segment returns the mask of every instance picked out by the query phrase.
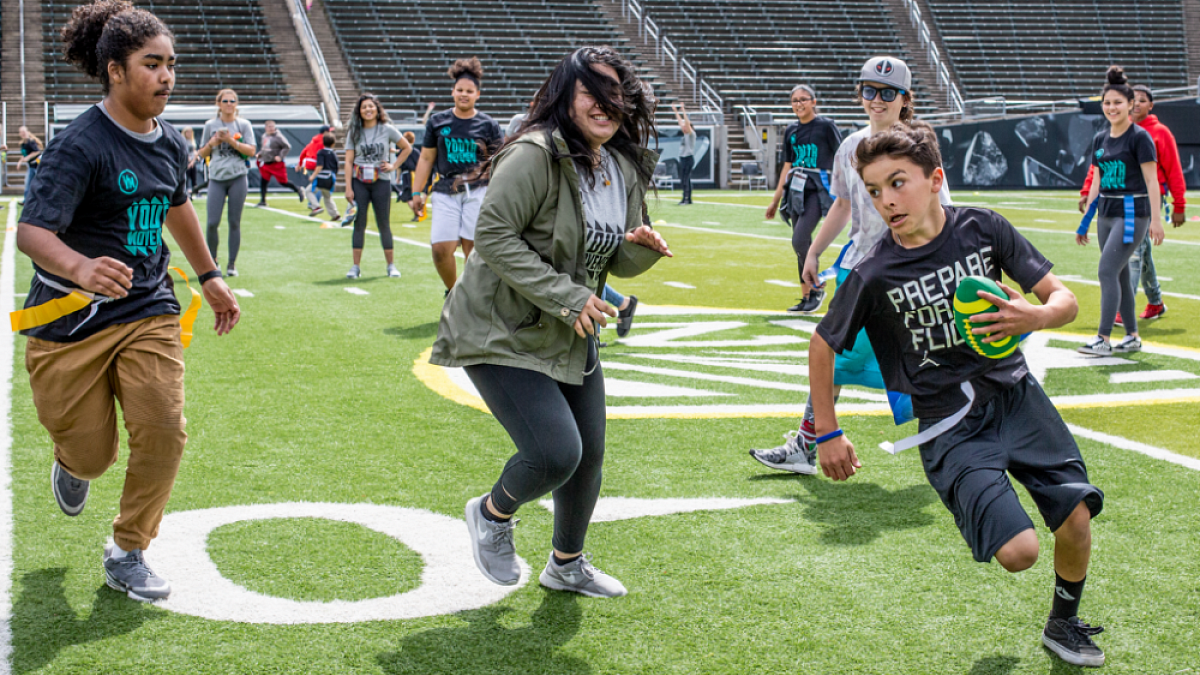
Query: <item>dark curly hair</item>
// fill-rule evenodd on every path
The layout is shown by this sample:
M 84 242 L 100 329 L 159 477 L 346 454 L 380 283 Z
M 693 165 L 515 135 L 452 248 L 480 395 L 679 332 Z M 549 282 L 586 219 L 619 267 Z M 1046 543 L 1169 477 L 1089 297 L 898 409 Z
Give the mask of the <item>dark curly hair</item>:
M 1101 96 L 1110 91 L 1116 91 L 1131 102 L 1135 100 L 1134 90 L 1129 86 L 1127 77 L 1122 67 L 1117 65 L 1113 65 L 1108 68 L 1106 75 L 1106 84 L 1102 90 Z
M 100 81 L 105 95 L 110 91 L 108 64 L 114 61 L 123 65 L 130 56 L 153 38 L 166 34 L 174 43 L 174 35 L 160 19 L 148 11 L 136 8 L 126 0 L 100 0 L 77 7 L 61 32 L 64 58 L 91 77 Z
M 482 80 L 484 71 L 482 63 L 477 57 L 457 59 L 450 67 L 447 72 L 451 79 L 456 82 L 460 79 L 466 77 L 470 79 L 479 87 Z

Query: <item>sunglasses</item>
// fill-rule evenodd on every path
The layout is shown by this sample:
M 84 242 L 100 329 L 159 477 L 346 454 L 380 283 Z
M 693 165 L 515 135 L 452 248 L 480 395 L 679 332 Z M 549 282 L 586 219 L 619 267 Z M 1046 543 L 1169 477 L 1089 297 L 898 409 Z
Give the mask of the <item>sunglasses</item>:
M 885 102 L 892 102 L 900 95 L 908 94 L 905 90 L 894 88 L 878 88 L 868 85 L 863 85 L 861 89 L 861 95 L 864 100 L 869 101 L 874 101 L 877 94 Z
M 229 103 L 236 104 L 239 102 L 236 100 L 222 100 L 221 103 Z

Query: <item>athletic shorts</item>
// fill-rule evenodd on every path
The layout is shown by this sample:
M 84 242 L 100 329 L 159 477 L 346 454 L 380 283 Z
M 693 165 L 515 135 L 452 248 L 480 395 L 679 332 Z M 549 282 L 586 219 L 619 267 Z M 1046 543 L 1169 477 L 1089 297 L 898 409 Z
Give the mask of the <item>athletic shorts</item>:
M 259 166 L 260 177 L 264 183 L 273 177 L 281 184 L 288 182 L 287 168 L 285 163 L 281 161 L 280 162 L 260 163 Z
M 1058 530 L 1082 500 L 1095 518 L 1103 507 L 1103 492 L 1089 483 L 1086 468 L 1074 438 L 1033 375 L 1027 375 L 1021 382 L 974 409 L 955 427 L 920 446 L 920 455 L 927 478 L 953 516 L 977 562 L 989 562 L 1006 542 L 1034 525 L 1019 500 L 1008 475 L 1020 482 L 1031 495 L 1046 525 L 1052 532 Z M 921 419 L 920 430 L 936 424 L 940 419 Z
M 835 386 L 856 385 L 882 390 L 886 389 L 877 359 L 864 328 L 856 335 L 854 347 L 835 356 L 834 379 Z M 838 288 L 844 283 L 851 270 L 839 268 L 837 280 Z
M 431 243 L 437 243 L 464 239 L 473 241 L 475 237 L 475 229 L 481 205 L 487 190 L 485 186 L 451 194 L 432 192 L 432 210 Z

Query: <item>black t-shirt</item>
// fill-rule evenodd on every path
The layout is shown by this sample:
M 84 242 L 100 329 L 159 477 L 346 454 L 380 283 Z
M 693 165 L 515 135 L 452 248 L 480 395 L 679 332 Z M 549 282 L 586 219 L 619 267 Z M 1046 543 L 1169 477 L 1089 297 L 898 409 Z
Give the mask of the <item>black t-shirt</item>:
M 105 256 L 119 260 L 134 270 L 128 297 L 99 304 L 94 315 L 88 307 L 40 327 L 22 331 L 24 335 L 54 342 L 80 341 L 111 325 L 180 312 L 168 271 L 170 253 L 161 233 L 167 209 L 187 203 L 185 176 L 188 153 L 186 142 L 175 128 L 159 119 L 163 133 L 153 142 L 137 140 L 117 126 L 95 105 L 73 121 L 49 143 L 19 221 L 56 232 L 64 244 L 90 258 Z M 24 307 L 31 307 L 66 295 L 40 281 L 39 274 L 65 287 L 76 288 L 75 282 L 51 274 L 34 265 L 35 273 Z
M 20 146 L 20 150 L 23 158 L 39 151 L 41 147 L 37 141 L 31 138 L 22 142 Z M 36 166 L 39 165 L 40 157 L 35 159 L 30 163 Z
M 451 193 L 456 177 L 473 168 L 496 151 L 503 139 L 503 134 L 498 124 L 488 115 L 478 111 L 470 120 L 456 117 L 452 109 L 433 114 L 426 126 L 423 147 L 438 149 L 436 172 L 441 176 L 433 189 L 438 192 Z
M 400 167 L 400 171 L 405 172 L 412 172 L 416 170 L 421 152 L 421 148 L 414 143 L 412 151 Z
M 978 274 L 999 281 L 1003 270 L 1028 293 L 1053 267 L 1003 216 L 983 208 L 943 206 L 947 217 L 943 231 L 927 245 L 910 250 L 900 246 L 888 232 L 836 291 L 828 313 L 816 328 L 819 335 L 838 353 L 853 347 L 857 333 L 865 327 L 889 390 L 911 394 L 917 418 L 938 418 L 952 414 L 967 403 L 959 383 L 970 380 L 975 388 L 977 403 L 987 402 L 998 391 L 1012 387 L 1029 372 L 1021 351 L 996 361 L 977 354 L 960 337 L 954 324 L 953 296 L 961 278 Z
M 336 153 L 332 150 L 328 148 L 322 148 L 317 153 L 315 157 L 315 168 L 317 172 L 315 176 L 315 183 L 318 188 L 325 189 L 332 189 L 336 181 L 336 177 L 339 167 L 339 162 Z
M 1099 215 L 1107 217 L 1125 217 L 1123 194 L 1147 195 L 1147 187 L 1141 168 L 1142 163 L 1157 161 L 1156 149 L 1151 134 L 1134 123 L 1121 137 L 1112 138 L 1108 130 L 1096 134 L 1092 145 L 1091 164 L 1099 168 L 1101 181 Z M 1134 201 L 1136 217 L 1149 217 L 1149 200 L 1145 197 L 1136 197 Z
M 822 116 L 816 116 L 812 121 L 806 124 L 797 121 L 786 128 L 783 139 L 783 161 L 793 167 L 832 170 L 835 156 L 842 139 L 841 135 L 835 123 L 831 120 Z M 816 188 L 816 182 L 809 181 L 806 185 L 806 191 Z

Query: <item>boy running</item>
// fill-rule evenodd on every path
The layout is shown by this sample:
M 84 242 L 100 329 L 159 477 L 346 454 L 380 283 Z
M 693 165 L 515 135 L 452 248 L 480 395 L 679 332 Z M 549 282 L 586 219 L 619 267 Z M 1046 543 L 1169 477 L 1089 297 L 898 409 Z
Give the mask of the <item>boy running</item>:
M 920 424 L 920 455 L 928 479 L 952 514 L 978 562 L 995 559 L 1011 573 L 1028 569 L 1038 560 L 1039 541 L 1006 472 L 1025 485 L 1054 536 L 1056 584 L 1051 612 L 1043 633 L 1043 643 L 1064 660 L 1075 665 L 1101 666 L 1105 656 L 1090 638 L 1103 630 L 1081 622 L 1077 615 L 1091 551 L 1090 519 L 1102 509 L 1103 494 L 1088 482 L 1087 471 L 1072 435 L 1028 368 L 1020 351 L 998 360 L 977 355 L 956 332 L 951 302 L 959 281 L 967 275 L 985 275 L 999 282 L 1002 271 L 1041 301 L 1041 307 L 1030 304 L 1019 293 L 1001 284 L 1010 301 L 980 292 L 1000 310 L 970 318 L 992 325 L 973 329 L 988 342 L 1069 323 L 1077 313 L 1076 297 L 1049 271 L 1052 265 L 1000 215 L 982 208 L 943 206 L 936 197 L 945 179 L 935 134 L 927 124 L 898 126 L 863 141 L 856 151 L 857 167 L 875 206 L 889 230 L 838 290 L 829 311 L 816 330 L 809 350 L 810 380 L 822 470 L 833 480 L 847 480 L 861 467 L 851 443 L 838 427 L 833 394 L 834 353 L 853 348 L 861 328 L 870 337 L 889 390 L 909 393 Z

